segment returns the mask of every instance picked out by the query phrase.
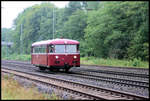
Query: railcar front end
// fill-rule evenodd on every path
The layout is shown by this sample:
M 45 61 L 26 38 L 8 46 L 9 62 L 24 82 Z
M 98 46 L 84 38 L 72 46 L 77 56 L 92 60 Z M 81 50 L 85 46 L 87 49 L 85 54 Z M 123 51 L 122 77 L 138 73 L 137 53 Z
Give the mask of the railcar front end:
M 52 48 L 51 44 L 49 47 L 48 60 L 48 65 L 49 67 L 58 68 L 62 68 L 66 69 L 67 72 L 71 67 L 80 67 L 80 54 L 78 48 L 79 50 L 79 45 L 73 44 L 55 44 L 55 46 L 54 44 L 52 49 L 51 46 Z M 55 51 L 52 51 L 53 50 Z

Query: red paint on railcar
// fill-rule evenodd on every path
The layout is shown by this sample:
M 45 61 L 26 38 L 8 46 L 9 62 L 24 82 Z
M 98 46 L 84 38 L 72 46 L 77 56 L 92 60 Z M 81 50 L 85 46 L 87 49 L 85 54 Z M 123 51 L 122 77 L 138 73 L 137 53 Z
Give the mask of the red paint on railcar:
M 32 64 L 40 65 L 45 66 L 47 66 L 47 55 L 45 54 L 32 54 Z
M 80 66 L 80 54 L 48 54 L 48 66 L 64 66 L 65 64 L 71 66 L 71 67 L 75 66 L 79 67 L 77 66 Z M 56 59 L 56 56 L 58 56 L 58 59 Z M 75 55 L 77 58 L 74 58 Z
M 79 46 L 79 42 L 75 40 L 63 39 L 55 39 L 51 40 L 48 40 L 44 41 L 36 42 L 32 44 L 31 54 L 32 58 L 31 63 L 33 64 L 41 67 L 42 66 L 44 68 L 48 67 L 53 68 L 57 67 L 58 68 L 67 68 L 76 67 L 80 67 L 80 59 Z M 54 51 L 52 52 L 54 53 L 50 53 L 50 52 L 49 46 L 53 45 L 54 45 L 54 47 L 58 45 L 62 45 L 65 46 L 65 48 L 63 49 L 65 49 L 64 53 L 58 53 Z M 66 50 L 66 47 L 67 47 L 69 47 L 65 45 L 76 45 L 76 52 L 74 53 L 66 53 L 70 51 Z M 43 48 L 44 45 L 45 53 L 41 54 L 43 53 L 37 52 L 35 52 L 33 51 L 42 50 L 42 52 L 43 52 L 42 48 Z M 36 49 L 37 48 L 39 47 L 39 49 Z M 34 47 L 35 49 L 33 49 Z

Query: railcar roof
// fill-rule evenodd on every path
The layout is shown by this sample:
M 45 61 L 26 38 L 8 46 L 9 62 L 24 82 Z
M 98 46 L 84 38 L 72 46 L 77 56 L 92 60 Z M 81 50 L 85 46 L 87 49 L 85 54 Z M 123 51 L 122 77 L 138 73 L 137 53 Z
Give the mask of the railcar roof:
M 52 40 L 48 40 L 36 42 L 31 45 L 34 46 L 43 45 L 50 44 L 79 44 L 79 42 L 75 40 L 65 39 L 54 39 Z

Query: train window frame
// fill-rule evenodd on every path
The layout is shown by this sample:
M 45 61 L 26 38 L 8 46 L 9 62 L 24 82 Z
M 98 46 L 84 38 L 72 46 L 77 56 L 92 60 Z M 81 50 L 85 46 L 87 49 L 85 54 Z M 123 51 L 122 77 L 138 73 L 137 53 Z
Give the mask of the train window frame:
M 42 45 L 40 46 L 34 46 L 33 49 L 33 53 L 36 54 L 40 54 L 43 53 L 41 54 L 47 53 L 47 49 L 46 45 Z
M 55 48 L 53 49 L 55 49 L 55 53 L 59 53 L 64 54 L 62 53 L 66 53 L 66 45 L 64 44 L 55 44 Z M 56 47 L 57 46 L 64 46 L 64 51 L 62 52 L 59 51 L 57 52 Z M 61 49 L 62 51 L 62 48 Z
M 80 48 L 79 46 L 81 45 L 77 44 L 77 53 L 80 53 L 79 47 Z
M 33 52 L 34 54 L 38 53 L 38 50 L 37 52 L 38 48 L 39 47 L 35 46 L 33 48 Z
M 48 53 L 55 53 L 55 46 L 53 44 L 49 44 L 51 45 L 48 45 Z
M 77 53 L 78 52 L 77 48 L 77 44 L 66 44 L 66 48 L 65 49 L 66 53 Z M 75 48 L 75 52 L 74 50 Z M 73 46 L 73 47 L 72 48 L 72 46 Z M 75 47 L 74 48 L 74 46 L 75 46 Z

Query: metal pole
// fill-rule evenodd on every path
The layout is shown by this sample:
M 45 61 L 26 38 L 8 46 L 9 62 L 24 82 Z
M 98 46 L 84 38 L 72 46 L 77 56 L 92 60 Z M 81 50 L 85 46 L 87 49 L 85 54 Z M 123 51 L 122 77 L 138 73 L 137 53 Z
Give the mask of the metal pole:
M 7 35 L 5 34 L 6 47 L 6 57 L 8 57 L 8 53 L 7 40 Z M 4 7 L 0 7 L 4 9 L 6 8 Z
M 8 46 L 9 44 L 7 36 L 9 34 L 5 35 L 6 47 L 6 57 L 8 57 Z
M 53 40 L 54 38 L 54 7 L 53 9 Z
M 20 54 L 22 54 L 22 23 L 21 25 L 21 29 L 20 42 Z

